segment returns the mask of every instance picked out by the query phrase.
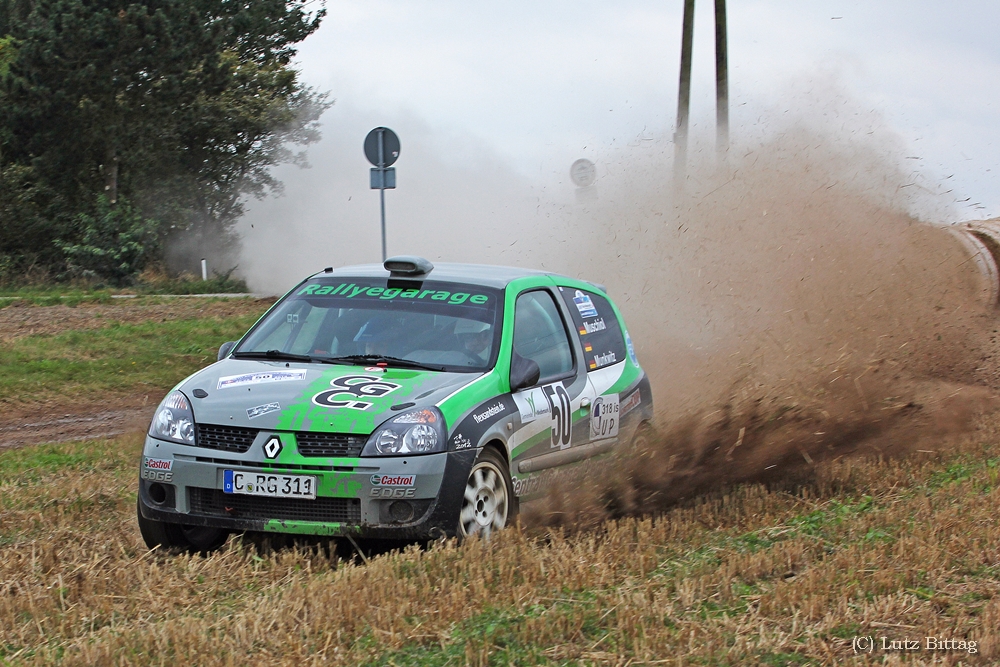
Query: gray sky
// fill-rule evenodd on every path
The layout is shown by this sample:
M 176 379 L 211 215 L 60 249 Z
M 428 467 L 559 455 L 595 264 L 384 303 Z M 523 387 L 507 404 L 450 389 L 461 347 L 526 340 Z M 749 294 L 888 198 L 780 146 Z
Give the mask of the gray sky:
M 670 136 L 675 119 L 682 0 L 597 2 L 576 1 L 478 3 L 453 0 L 330 0 L 324 25 L 299 50 L 304 79 L 370 119 L 371 126 L 404 113 L 425 123 L 432 133 L 473 135 L 525 174 L 564 173 L 570 161 L 594 148 L 621 144 L 654 134 Z M 835 79 L 858 104 L 883 114 L 887 124 L 903 138 L 909 156 L 929 173 L 943 179 L 952 174 L 958 200 L 972 197 L 959 212 L 964 218 L 1000 215 L 1000 172 L 995 157 L 1000 137 L 1000 39 L 1000 3 L 989 0 L 968 0 L 960 2 L 729 0 L 729 14 L 733 133 L 750 130 L 762 111 L 778 110 L 791 89 L 807 89 L 813 81 Z M 713 118 L 713 2 L 697 2 L 692 117 L 697 130 L 711 133 Z M 325 118 L 327 134 L 339 131 L 336 107 Z
M 397 166 L 399 189 L 387 194 L 390 221 L 411 212 L 418 196 L 431 217 L 435 201 L 498 182 L 498 193 L 529 192 L 539 205 L 573 196 L 567 176 L 572 160 L 587 156 L 607 170 L 608 158 L 655 143 L 667 152 L 675 121 L 682 0 L 552 1 L 486 3 L 446 0 L 327 0 L 328 13 L 320 30 L 301 45 L 298 60 L 305 83 L 330 93 L 338 102 L 323 118 L 324 140 L 309 149 L 311 171 L 283 168 L 277 173 L 287 186 L 287 196 L 252 205 L 247 225 L 267 219 L 333 220 L 373 226 L 363 242 L 363 253 L 377 253 L 378 195 L 368 189 L 368 166 L 360 148 L 367 130 L 387 124 L 401 136 L 402 150 Z M 1000 1 L 980 0 L 953 2 L 828 0 L 728 0 L 732 133 L 735 140 L 766 136 L 786 112 L 804 112 L 823 124 L 829 107 L 841 104 L 879 119 L 881 135 L 892 135 L 899 163 L 949 200 L 955 220 L 1000 216 L 1000 167 L 996 158 L 1000 140 Z M 696 14 L 692 106 L 693 139 L 710 143 L 714 134 L 714 29 L 712 0 L 699 0 Z M 244 237 L 250 252 L 278 240 L 260 234 L 260 223 Z M 378 259 L 343 255 L 332 257 L 335 262 Z M 418 185 L 436 192 L 414 193 Z

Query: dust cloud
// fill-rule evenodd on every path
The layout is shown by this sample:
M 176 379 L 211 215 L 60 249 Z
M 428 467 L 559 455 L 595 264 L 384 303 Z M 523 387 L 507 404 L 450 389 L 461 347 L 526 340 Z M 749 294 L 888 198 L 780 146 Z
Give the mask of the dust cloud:
M 622 307 L 653 387 L 659 428 L 621 452 L 612 466 L 580 471 L 572 481 L 556 480 L 542 501 L 526 505 L 526 522 L 577 529 L 610 517 L 653 512 L 704 491 L 740 481 L 786 482 L 807 478 L 817 462 L 855 453 L 891 455 L 917 450 L 940 451 L 955 434 L 968 430 L 977 415 L 996 406 L 995 314 L 986 310 L 987 285 L 957 241 L 937 223 L 950 211 L 919 174 L 903 171 L 901 152 L 875 116 L 854 113 L 847 122 L 826 124 L 794 119 L 753 145 L 735 143 L 721 159 L 712 149 L 699 151 L 679 188 L 670 181 L 669 151 L 648 147 L 642 169 L 633 164 L 602 183 L 603 198 L 577 212 L 589 234 L 590 262 L 603 268 L 605 280 Z
M 436 131 L 406 113 L 374 114 L 339 103 L 327 113 L 323 141 L 308 150 L 309 170 L 282 166 L 275 174 L 285 185 L 284 196 L 250 204 L 238 230 L 242 238 L 240 270 L 255 293 L 281 294 L 309 274 L 327 267 L 381 262 L 379 194 L 369 188 L 369 168 L 362 150 L 364 136 L 379 124 L 392 128 L 401 139 L 401 152 L 396 167 L 397 189 L 386 191 L 387 255 L 416 254 L 437 262 L 483 263 L 560 270 L 570 249 L 567 217 L 546 188 L 516 172 L 506 162 L 472 136 Z
M 610 517 L 652 512 L 727 482 L 795 480 L 824 460 L 859 452 L 891 455 L 919 449 L 940 451 L 950 436 L 967 430 L 977 414 L 994 407 L 997 388 L 994 319 L 984 302 L 988 287 L 965 251 L 941 225 L 955 215 L 928 175 L 905 168 L 904 149 L 876 114 L 860 111 L 837 93 L 808 99 L 798 110 L 762 114 L 781 122 L 751 123 L 733 130 L 734 142 L 724 155 L 694 137 L 687 171 L 679 187 L 672 177 L 673 146 L 668 137 L 647 133 L 621 149 L 590 150 L 599 172 L 596 186 L 575 196 L 566 177 L 560 186 L 525 177 L 471 138 L 441 135 L 407 115 L 376 121 L 358 111 L 335 106 L 324 143 L 310 150 L 311 170 L 279 173 L 288 186 L 285 198 L 255 205 L 244 221 L 242 269 L 255 290 L 278 293 L 323 266 L 375 262 L 379 260 L 378 197 L 369 187 L 360 139 L 377 123 L 392 126 L 403 138 L 396 191 L 386 193 L 390 254 L 420 254 L 434 261 L 464 261 L 543 268 L 604 283 L 622 310 L 653 388 L 658 429 L 595 470 L 580 465 L 572 480 L 556 481 L 540 501 L 525 504 L 524 519 L 535 526 L 585 527 Z

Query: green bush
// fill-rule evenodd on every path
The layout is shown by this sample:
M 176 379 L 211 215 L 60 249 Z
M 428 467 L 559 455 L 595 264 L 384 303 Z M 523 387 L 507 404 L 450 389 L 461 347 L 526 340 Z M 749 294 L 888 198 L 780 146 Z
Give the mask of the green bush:
M 95 215 L 79 214 L 77 218 L 80 242 L 75 244 L 59 241 L 58 245 L 64 253 L 70 272 L 87 278 L 100 278 L 116 285 L 129 284 L 151 259 L 157 256 L 159 245 L 156 221 L 142 216 L 126 199 L 121 198 L 114 204 L 102 195 L 98 197 Z

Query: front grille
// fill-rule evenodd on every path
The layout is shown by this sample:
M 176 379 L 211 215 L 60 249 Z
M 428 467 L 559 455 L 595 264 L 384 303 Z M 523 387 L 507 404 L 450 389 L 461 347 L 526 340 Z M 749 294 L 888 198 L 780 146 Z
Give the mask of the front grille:
M 189 488 L 190 511 L 196 514 L 257 520 L 285 520 L 329 522 L 357 525 L 361 522 L 360 498 L 331 498 L 321 497 L 314 500 L 302 499 L 258 497 L 238 494 L 227 494 L 218 489 Z
M 259 429 L 246 428 L 206 424 L 196 424 L 196 445 L 200 447 L 222 450 L 241 454 L 247 452 L 257 436 Z
M 296 437 L 299 453 L 306 457 L 359 457 L 363 448 L 368 436 L 362 436 L 339 433 L 319 433 L 297 432 Z

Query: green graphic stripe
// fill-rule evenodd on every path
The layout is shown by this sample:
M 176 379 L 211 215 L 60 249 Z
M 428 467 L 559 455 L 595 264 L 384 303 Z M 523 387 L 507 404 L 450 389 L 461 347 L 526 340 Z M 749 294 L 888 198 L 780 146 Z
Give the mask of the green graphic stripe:
M 303 521 L 290 521 L 268 520 L 261 530 L 269 532 L 308 535 L 331 536 L 341 535 L 358 531 L 359 527 L 346 525 L 341 523 L 323 523 Z

